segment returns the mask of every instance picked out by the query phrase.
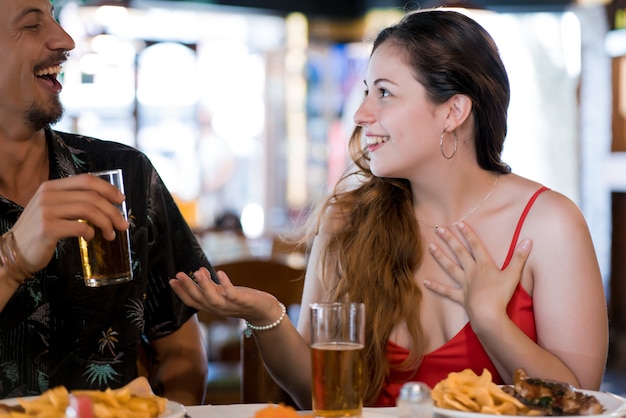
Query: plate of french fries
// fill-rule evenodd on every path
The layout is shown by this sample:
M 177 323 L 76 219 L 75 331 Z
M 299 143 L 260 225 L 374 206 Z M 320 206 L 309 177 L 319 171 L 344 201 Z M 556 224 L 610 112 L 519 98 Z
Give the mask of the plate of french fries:
M 460 372 L 450 373 L 447 378 L 436 384 L 431 393 L 433 399 L 435 416 L 454 418 L 491 418 L 495 415 L 514 416 L 541 417 L 548 416 L 539 410 L 528 406 L 515 396 L 505 391 L 506 387 L 495 384 L 489 371 L 485 369 L 481 375 L 477 375 L 474 371 L 467 369 Z M 588 418 L 626 417 L 626 398 L 609 393 L 584 390 L 575 390 L 581 394 L 594 397 L 602 406 L 602 414 L 584 414 L 576 415 Z M 568 414 L 552 414 L 549 416 L 573 416 Z
M 69 392 L 64 386 L 58 386 L 50 389 L 37 396 L 0 400 L 0 418 L 68 418 L 72 417 L 115 418 L 181 418 L 185 416 L 186 410 L 184 406 L 178 403 L 156 395 L 152 391 L 148 381 L 143 377 L 139 377 L 128 384 L 118 389 L 94 390 L 77 390 Z

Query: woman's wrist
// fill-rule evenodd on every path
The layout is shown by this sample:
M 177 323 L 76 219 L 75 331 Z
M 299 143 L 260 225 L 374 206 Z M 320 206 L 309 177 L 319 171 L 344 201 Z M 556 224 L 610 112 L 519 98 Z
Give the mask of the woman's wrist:
M 278 300 L 278 304 L 281 309 L 281 314 L 274 322 L 263 325 L 252 325 L 249 321 L 245 320 L 246 327 L 244 330 L 244 335 L 247 339 L 251 336 L 253 331 L 264 331 L 272 329 L 278 326 L 284 319 L 287 315 L 287 310 L 285 305 Z

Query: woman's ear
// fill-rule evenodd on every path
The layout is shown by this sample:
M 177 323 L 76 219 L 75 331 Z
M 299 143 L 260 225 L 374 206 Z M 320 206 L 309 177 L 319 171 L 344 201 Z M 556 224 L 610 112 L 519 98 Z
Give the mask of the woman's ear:
M 448 126 L 447 124 L 448 130 L 452 130 L 456 129 L 464 123 L 468 118 L 471 113 L 472 109 L 472 103 L 471 99 L 467 96 L 462 94 L 458 94 L 449 99 L 448 104 L 449 102 Z

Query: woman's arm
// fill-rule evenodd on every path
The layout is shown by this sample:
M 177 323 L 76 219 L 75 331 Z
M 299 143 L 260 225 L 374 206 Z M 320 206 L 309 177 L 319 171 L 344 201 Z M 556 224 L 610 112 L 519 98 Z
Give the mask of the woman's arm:
M 320 254 L 323 245 L 324 235 L 320 233 L 314 239 L 308 259 L 297 330 L 292 325 L 275 328 L 275 333 L 268 331 L 255 332 L 256 341 L 264 361 L 271 375 L 290 395 L 302 409 L 311 409 L 312 405 L 311 392 L 311 381 L 312 377 L 310 353 L 310 312 L 309 307 L 311 303 L 324 301 L 326 297 L 319 276 L 322 269 Z M 269 318 L 263 323 L 259 322 L 258 324 L 271 323 Z M 274 318 L 280 313 L 276 312 Z
M 273 323 L 281 316 L 282 310 L 274 296 L 260 290 L 233 285 L 224 271 L 218 271 L 218 283 L 214 282 L 206 269 L 201 269 L 194 274 L 195 283 L 185 273 L 179 273 L 170 282 L 173 289 L 186 305 L 218 315 L 242 318 L 254 325 L 261 326 Z M 285 318 L 274 328 L 261 331 L 254 331 L 254 337 L 266 367 L 274 379 L 294 400 L 303 409 L 311 409 L 311 391 L 310 350 L 308 342 L 298 332 L 289 319 Z M 307 312 L 309 306 L 302 305 L 302 315 Z M 309 285 L 305 284 L 305 294 Z
M 607 303 L 600 271 L 595 252 L 585 219 L 576 205 L 565 197 L 555 192 L 548 192 L 544 199 L 539 199 L 530 216 L 528 233 L 533 235 L 534 246 L 530 264 L 534 285 L 532 294 L 539 347 L 554 355 L 574 375 L 575 381 L 566 380 L 580 388 L 598 390 L 601 384 L 606 362 L 608 347 L 608 322 Z M 546 355 L 546 360 L 526 370 L 539 374 L 549 372 L 553 366 Z
M 311 381 L 312 377 L 310 351 L 310 303 L 325 301 L 325 295 L 318 275 L 321 270 L 320 253 L 322 242 L 321 235 L 317 235 L 313 243 L 308 260 L 297 328 L 297 332 L 290 336 L 294 341 L 292 347 L 297 348 L 298 352 L 284 352 L 272 349 L 271 341 L 267 342 L 264 333 L 256 333 L 255 336 L 265 361 L 273 378 L 288 392 L 301 408 L 310 410 L 312 406 L 311 391 Z M 292 367 L 298 367 L 298 378 L 294 377 Z M 284 367 L 285 358 L 289 358 L 290 367 Z M 276 368 L 269 366 L 271 364 L 283 365 Z M 285 347 L 290 346 L 286 343 Z

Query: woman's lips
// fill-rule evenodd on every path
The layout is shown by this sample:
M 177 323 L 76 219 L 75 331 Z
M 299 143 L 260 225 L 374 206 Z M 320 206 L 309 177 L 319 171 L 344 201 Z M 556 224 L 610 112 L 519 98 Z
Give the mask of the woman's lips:
M 381 146 L 389 140 L 389 136 L 367 136 L 366 139 L 366 144 L 369 151 L 372 152 L 379 148 Z

